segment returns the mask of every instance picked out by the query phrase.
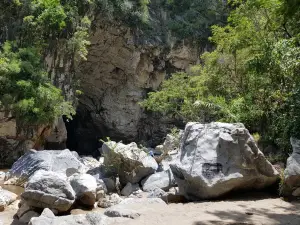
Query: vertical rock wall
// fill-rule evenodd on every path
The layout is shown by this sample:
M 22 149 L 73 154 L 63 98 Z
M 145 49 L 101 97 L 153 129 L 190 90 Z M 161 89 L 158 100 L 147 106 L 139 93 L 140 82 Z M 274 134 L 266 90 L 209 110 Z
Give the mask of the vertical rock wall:
M 78 112 L 75 120 L 67 125 L 70 134 L 69 138 L 76 142 L 72 144 L 77 151 L 87 153 L 93 153 L 97 148 L 99 138 L 110 137 L 116 140 L 131 141 L 152 140 L 162 135 L 166 128 L 166 124 L 171 121 L 166 121 L 158 117 L 154 117 L 147 114 L 142 110 L 138 103 L 146 97 L 147 92 L 157 89 L 165 78 L 168 71 L 185 70 L 197 61 L 197 49 L 186 46 L 182 43 L 173 48 L 165 48 L 151 44 L 136 44 L 141 42 L 134 34 L 132 30 L 119 24 L 100 21 L 95 21 L 95 29 L 90 38 L 91 44 L 86 62 L 78 66 L 77 77 L 80 81 L 80 89 L 84 92 L 79 99 Z

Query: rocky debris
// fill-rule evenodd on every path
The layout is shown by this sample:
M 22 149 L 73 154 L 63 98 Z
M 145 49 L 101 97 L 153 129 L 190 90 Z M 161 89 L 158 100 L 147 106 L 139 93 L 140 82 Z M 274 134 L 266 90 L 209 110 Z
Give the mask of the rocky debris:
M 111 194 L 113 195 L 108 195 L 104 198 L 100 199 L 98 202 L 98 206 L 102 208 L 108 208 L 114 205 L 116 205 L 123 201 L 123 199 L 117 194 Z
M 94 158 L 90 156 L 84 156 L 80 158 L 81 163 L 87 167 L 89 169 L 87 170 L 92 170 L 100 167 L 101 166 L 101 162 Z
M 284 171 L 284 182 L 281 190 L 281 194 L 284 196 L 290 196 L 299 197 L 300 195 L 300 191 L 298 190 L 300 187 L 300 140 L 299 140 L 295 138 L 291 138 L 290 140 L 293 150 L 293 152 L 287 160 L 286 168 Z
M 142 181 L 141 183 L 144 191 L 148 192 L 156 188 L 159 188 L 165 191 L 168 191 L 170 188 L 175 186 L 176 184 L 174 177 L 171 170 L 170 169 L 162 172 L 158 172 L 149 176 L 143 180 Z
M 14 163 L 12 167 L 6 175 L 6 180 L 5 184 L 16 185 L 23 186 L 36 171 L 43 170 L 48 171 L 52 171 L 65 174 L 66 176 L 70 176 L 76 173 L 86 173 L 86 168 L 74 155 L 70 150 L 66 149 L 67 150 L 51 150 L 39 151 L 31 150 L 20 158 Z
M 139 184 L 131 184 L 129 181 L 124 188 L 123 188 L 121 192 L 122 196 L 127 196 L 127 197 L 133 193 L 134 192 L 140 190 Z
M 157 170 L 158 166 L 155 160 L 150 156 L 142 150 L 137 147 L 136 143 L 131 143 L 127 145 L 111 141 L 103 144 L 102 149 L 104 156 L 104 165 L 109 167 L 119 175 L 121 184 L 125 186 L 128 182 L 133 183 L 138 183 L 143 178 L 153 173 Z
M 46 171 L 40 170 L 35 173 L 29 180 L 26 186 L 23 194 L 21 195 L 22 199 L 26 202 L 28 206 L 40 208 L 47 208 L 56 209 L 61 212 L 68 211 L 74 202 L 75 200 L 75 194 L 65 175 L 50 171 Z
M 62 216 L 57 217 L 48 209 L 44 209 L 44 210 L 40 217 L 32 218 L 29 223 L 28 225 L 84 225 L 107 225 L 120 223 L 125 222 L 129 219 L 123 218 L 111 218 L 104 215 L 100 213 L 92 213 L 76 215 Z
M 221 196 L 233 190 L 250 189 L 263 189 L 277 182 L 280 175 L 258 148 L 253 138 L 245 127 L 241 124 L 213 123 L 208 124 L 192 123 L 187 123 L 181 145 L 180 157 L 176 163 L 170 165 L 179 188 L 179 194 L 184 195 L 188 200 L 209 199 Z
M 96 179 L 92 176 L 88 174 L 75 174 L 69 178 L 70 183 L 76 195 L 76 200 L 77 200 L 82 204 L 88 206 L 94 206 L 94 205 L 96 201 L 96 194 L 97 184 Z
M 9 191 L 5 190 L 0 187 L 0 212 L 4 211 L 5 208 L 16 200 L 18 196 L 15 194 Z

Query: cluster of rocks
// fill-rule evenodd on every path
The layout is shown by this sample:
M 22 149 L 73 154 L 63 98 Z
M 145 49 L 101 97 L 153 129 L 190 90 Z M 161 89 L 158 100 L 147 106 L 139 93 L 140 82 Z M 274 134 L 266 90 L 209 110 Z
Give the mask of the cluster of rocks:
M 34 225 L 43 224 L 57 224 L 61 223 L 74 224 L 113 224 L 118 219 L 134 219 L 141 215 L 147 205 L 164 204 L 172 202 L 192 201 L 202 199 L 210 199 L 217 198 L 233 191 L 243 190 L 264 189 L 276 184 L 279 180 L 279 173 L 265 157 L 258 147 L 247 129 L 241 124 L 214 123 L 208 124 L 188 123 L 184 132 L 175 136 L 168 135 L 163 145 L 153 149 L 141 149 L 135 143 L 125 144 L 111 141 L 104 143 L 101 150 L 102 157 L 99 161 L 91 157 L 80 157 L 75 153 L 68 150 L 58 151 L 30 151 L 19 159 L 5 176 L 6 184 L 25 185 L 25 190 L 21 197 L 17 217 L 20 221 Z M 300 154 L 300 141 L 292 139 L 294 153 L 289 159 L 285 173 L 284 194 L 297 196 L 300 192 L 300 163 L 298 159 Z M 104 214 L 98 213 L 83 215 L 60 216 L 69 214 L 71 210 L 78 207 L 96 207 L 107 208 Z M 14 197 L 10 196 L 10 200 L 4 200 L 6 205 L 13 201 Z M 2 201 L 0 189 L 0 207 Z

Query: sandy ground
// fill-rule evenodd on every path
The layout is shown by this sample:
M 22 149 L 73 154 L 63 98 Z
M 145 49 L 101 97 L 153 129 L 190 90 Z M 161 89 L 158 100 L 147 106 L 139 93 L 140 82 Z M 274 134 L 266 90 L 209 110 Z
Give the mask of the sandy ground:
M 146 209 L 141 210 L 142 215 L 138 218 L 130 221 L 125 224 L 132 225 L 204 225 L 209 225 L 213 224 L 220 225 L 272 225 L 278 224 L 287 225 L 300 225 L 300 201 L 290 202 L 286 202 L 279 198 L 269 197 L 264 196 L 255 198 L 251 197 L 236 198 L 229 200 L 193 203 L 181 204 L 170 204 L 167 206 L 151 206 Z M 13 216 L 16 211 L 15 207 L 11 207 L 7 210 L 0 213 L 0 219 L 3 223 L 3 225 L 17 225 L 17 223 L 12 221 Z M 85 211 L 80 211 L 80 210 L 73 214 L 86 213 Z

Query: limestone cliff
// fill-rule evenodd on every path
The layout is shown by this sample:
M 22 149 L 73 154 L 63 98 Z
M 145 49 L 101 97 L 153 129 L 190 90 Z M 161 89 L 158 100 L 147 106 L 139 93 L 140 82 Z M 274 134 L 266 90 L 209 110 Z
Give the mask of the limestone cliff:
M 145 41 L 142 45 L 135 31 L 118 23 L 110 22 L 104 22 L 100 20 L 95 22 L 94 30 L 90 38 L 91 44 L 86 62 L 80 64 L 76 75 L 80 82 L 80 88 L 83 92 L 79 99 L 77 114 L 76 118 L 68 125 L 69 129 L 68 131 L 73 143 L 72 147 L 77 149 L 80 152 L 93 153 L 97 148 L 99 138 L 110 137 L 116 140 L 130 141 L 153 140 L 147 143 L 152 145 L 156 138 L 162 137 L 166 129 L 166 125 L 167 121 L 146 114 L 141 108 L 138 103 L 146 97 L 147 92 L 158 88 L 167 75 L 174 71 L 185 70 L 197 61 L 197 49 L 185 45 L 181 42 L 175 46 L 166 48 L 160 45 L 146 43 Z

